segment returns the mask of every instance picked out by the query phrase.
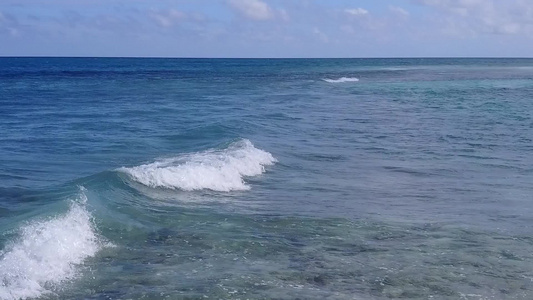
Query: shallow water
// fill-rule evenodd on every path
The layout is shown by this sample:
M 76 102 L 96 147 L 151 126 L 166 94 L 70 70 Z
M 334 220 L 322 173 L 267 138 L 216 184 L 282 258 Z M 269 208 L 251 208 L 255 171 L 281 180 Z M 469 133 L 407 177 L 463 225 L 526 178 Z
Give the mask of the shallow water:
M 206 59 L 8 58 L 0 60 L 0 299 L 154 299 L 169 298 L 260 299 L 531 299 L 533 295 L 532 247 L 533 195 L 533 59 L 304 59 L 290 60 Z

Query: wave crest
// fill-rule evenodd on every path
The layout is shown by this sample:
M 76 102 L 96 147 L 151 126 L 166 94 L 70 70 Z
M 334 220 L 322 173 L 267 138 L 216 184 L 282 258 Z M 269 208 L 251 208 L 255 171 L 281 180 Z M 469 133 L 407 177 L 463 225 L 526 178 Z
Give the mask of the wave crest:
M 134 180 L 146 186 L 157 188 L 179 189 L 189 191 L 206 189 L 227 192 L 235 190 L 246 190 L 250 187 L 244 182 L 244 177 L 262 174 L 265 170 L 264 166 L 274 164 L 277 160 L 268 152 L 255 148 L 249 140 L 244 139 L 234 143 L 224 150 L 211 150 L 184 155 L 173 158 L 129 168 L 123 167 L 118 170 L 129 175 Z
M 80 265 L 86 258 L 94 255 L 99 250 L 100 245 L 90 213 L 85 208 L 86 197 L 83 187 L 78 199 L 72 203 L 69 210 L 66 214 L 44 221 L 30 223 L 22 228 L 20 237 L 0 253 L 0 299 L 22 299 L 38 297 L 51 292 L 49 288 L 62 282 L 73 278 L 76 274 L 76 266 Z
M 340 77 L 342 78 L 334 79 L 322 79 L 325 81 L 329 83 L 336 83 L 353 82 L 358 82 L 359 80 L 358 78 L 352 77 Z

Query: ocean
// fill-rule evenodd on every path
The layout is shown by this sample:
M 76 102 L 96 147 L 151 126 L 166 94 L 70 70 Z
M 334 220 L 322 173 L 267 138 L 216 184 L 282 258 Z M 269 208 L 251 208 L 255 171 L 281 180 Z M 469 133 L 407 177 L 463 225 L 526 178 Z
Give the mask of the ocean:
M 136 58 L 5 58 L 0 58 L 0 299 L 483 299 L 533 299 L 533 59 L 444 58 L 388 59 L 182 59 Z

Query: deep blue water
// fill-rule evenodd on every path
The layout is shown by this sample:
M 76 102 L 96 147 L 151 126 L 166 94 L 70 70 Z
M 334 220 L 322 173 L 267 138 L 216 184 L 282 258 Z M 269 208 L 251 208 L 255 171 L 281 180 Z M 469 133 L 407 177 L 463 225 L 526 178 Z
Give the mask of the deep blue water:
M 533 299 L 533 59 L 154 59 L 112 58 L 0 58 L 0 299 L 196 299 Z

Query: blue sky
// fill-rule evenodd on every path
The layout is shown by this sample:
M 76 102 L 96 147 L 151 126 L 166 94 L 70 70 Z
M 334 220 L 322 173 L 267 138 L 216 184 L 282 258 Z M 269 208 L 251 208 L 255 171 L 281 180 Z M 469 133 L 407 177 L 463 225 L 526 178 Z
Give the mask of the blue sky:
M 175 57 L 429 57 L 485 56 L 496 57 L 533 57 L 533 0 L 296 0 L 70 0 L 0 0 L 0 56 L 152 56 Z

